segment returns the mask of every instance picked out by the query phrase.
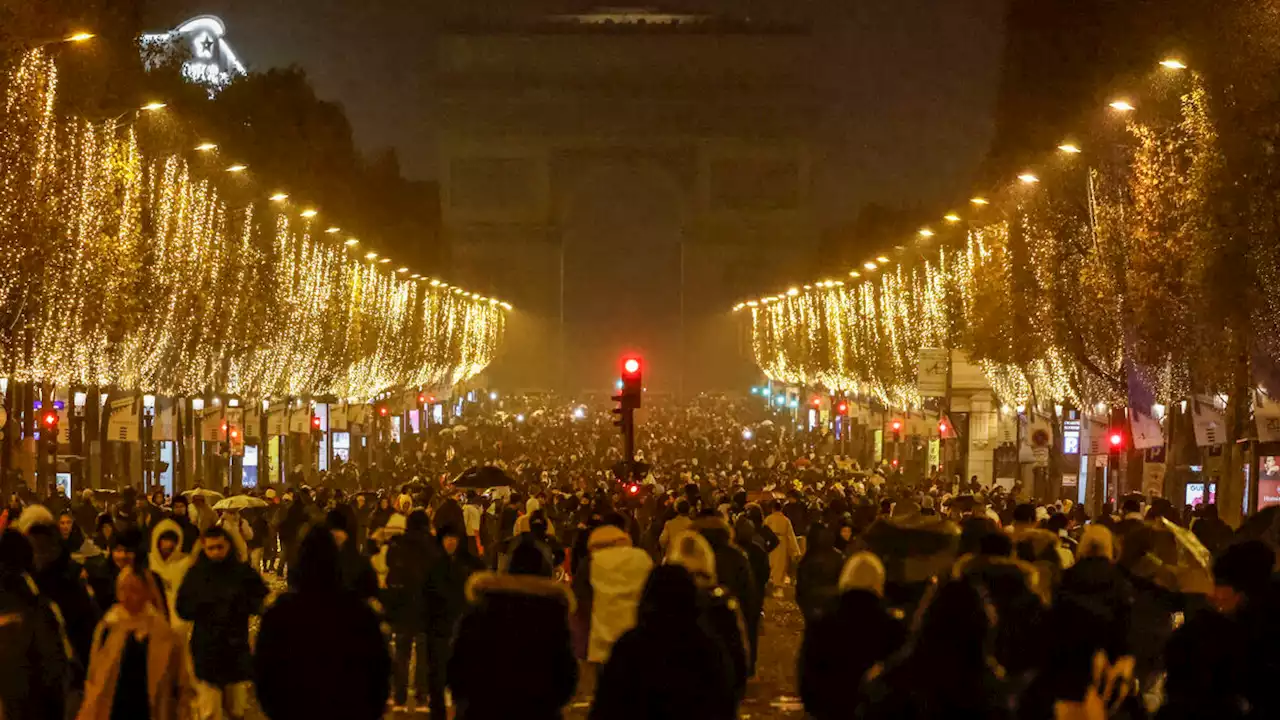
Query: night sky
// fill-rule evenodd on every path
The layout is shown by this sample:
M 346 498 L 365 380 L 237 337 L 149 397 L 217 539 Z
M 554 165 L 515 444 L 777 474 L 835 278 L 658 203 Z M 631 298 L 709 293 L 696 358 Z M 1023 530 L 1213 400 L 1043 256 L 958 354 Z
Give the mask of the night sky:
M 836 150 L 827 157 L 822 170 L 829 196 L 819 198 L 825 225 L 850 219 L 866 201 L 934 210 L 966 194 L 979 162 L 987 151 L 994 127 L 992 114 L 1000 68 L 1004 0 L 840 0 L 822 21 L 830 50 L 826 65 L 816 68 L 832 91 L 836 122 L 823 132 Z M 435 178 L 432 93 L 429 72 L 434 52 L 432 33 L 437 0 L 168 0 L 156 4 L 150 17 L 156 30 L 174 26 L 191 15 L 206 13 L 220 15 L 228 26 L 228 39 L 251 69 L 297 64 L 306 70 L 321 97 L 342 102 L 353 125 L 359 146 L 368 151 L 390 146 L 398 150 L 405 174 L 418 180 Z M 785 5 L 804 0 L 777 0 Z M 629 4 L 610 0 L 606 5 Z

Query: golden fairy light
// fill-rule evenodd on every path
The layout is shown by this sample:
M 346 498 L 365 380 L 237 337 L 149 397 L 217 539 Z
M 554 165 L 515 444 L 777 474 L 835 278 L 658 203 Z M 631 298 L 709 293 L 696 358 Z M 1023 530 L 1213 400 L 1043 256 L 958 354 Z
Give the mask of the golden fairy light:
M 502 337 L 509 304 L 489 297 L 482 302 L 404 277 L 407 267 L 396 271 L 363 261 L 338 241 L 279 210 L 283 192 L 247 207 L 231 206 L 219 191 L 217 177 L 207 177 L 181 155 L 151 156 L 141 151 L 134 127 L 55 117 L 57 70 L 47 55 L 34 50 L 5 72 L 5 103 L 0 121 L 0 365 L 13 380 L 138 388 L 173 396 L 225 391 L 255 398 L 327 394 L 366 398 L 395 387 L 446 385 L 471 378 L 489 363 Z M 217 146 L 205 141 L 189 146 L 205 154 Z M 244 172 L 245 164 L 225 166 L 228 173 Z M 299 213 L 305 220 L 319 214 L 308 208 Z

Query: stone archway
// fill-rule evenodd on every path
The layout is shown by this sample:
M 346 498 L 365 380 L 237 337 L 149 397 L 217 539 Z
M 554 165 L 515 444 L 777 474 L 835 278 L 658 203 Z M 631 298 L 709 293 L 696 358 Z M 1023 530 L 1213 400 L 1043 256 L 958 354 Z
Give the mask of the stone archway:
M 562 197 L 559 224 L 563 269 L 562 388 L 571 393 L 612 391 L 617 375 L 617 360 L 623 352 L 640 352 L 646 361 L 646 386 L 652 393 L 679 392 L 683 369 L 682 268 L 685 234 L 685 212 L 680 184 L 663 168 L 646 159 L 601 157 L 575 172 Z

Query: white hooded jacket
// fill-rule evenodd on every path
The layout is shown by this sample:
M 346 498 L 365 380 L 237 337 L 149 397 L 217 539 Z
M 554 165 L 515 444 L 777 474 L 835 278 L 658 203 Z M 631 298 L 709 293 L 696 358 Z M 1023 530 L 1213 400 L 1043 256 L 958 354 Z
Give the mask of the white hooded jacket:
M 166 518 L 155 525 L 151 533 L 151 547 L 149 555 L 149 567 L 163 581 L 165 598 L 169 608 L 169 617 L 176 621 L 178 617 L 175 606 L 177 594 L 186 573 L 192 563 L 192 557 L 182 551 L 184 536 L 182 527 L 171 519 Z M 161 535 L 171 531 L 175 532 L 178 538 L 176 547 L 166 560 L 161 556 L 158 546 Z
M 613 645 L 620 636 L 635 625 L 638 604 L 653 563 L 647 552 L 636 547 L 624 546 L 603 548 L 592 552 L 590 558 L 590 577 L 592 589 L 592 601 L 588 661 L 595 663 L 607 662 Z

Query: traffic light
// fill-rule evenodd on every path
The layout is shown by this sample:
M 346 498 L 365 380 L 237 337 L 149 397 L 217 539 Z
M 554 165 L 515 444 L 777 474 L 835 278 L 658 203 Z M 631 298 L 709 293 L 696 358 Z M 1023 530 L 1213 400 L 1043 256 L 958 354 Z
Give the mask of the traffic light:
M 420 406 L 427 403 L 427 397 L 426 393 L 419 393 L 417 397 L 417 401 Z
M 321 418 L 317 415 L 313 415 L 311 418 L 311 427 L 313 431 L 319 431 L 322 429 L 322 425 Z
M 903 422 L 900 418 L 895 418 L 890 422 L 890 427 L 893 437 L 894 442 L 900 442 L 903 428 Z
M 1125 437 L 1122 431 L 1118 429 L 1113 429 L 1108 434 L 1108 443 L 1110 452 L 1115 453 L 1119 453 L 1124 449 L 1125 441 Z
M 611 397 L 619 406 L 612 411 L 616 416 L 615 425 L 621 428 L 624 438 L 624 462 L 631 463 L 634 459 L 634 410 L 641 408 L 643 390 L 642 375 L 643 365 L 639 356 L 627 355 L 622 358 L 620 376 L 622 385 L 619 394 Z
M 244 437 L 240 428 L 236 426 L 230 425 L 227 432 L 229 449 L 229 455 L 239 457 L 244 455 Z
M 378 413 L 380 417 L 387 417 L 389 414 L 389 408 L 385 405 L 380 405 L 378 408 Z
M 837 407 L 837 411 L 839 415 L 843 416 L 847 416 L 849 408 L 847 401 L 842 400 L 838 403 Z
M 812 405 L 815 407 L 820 407 L 821 405 L 821 398 L 819 397 L 814 397 L 812 400 Z
M 51 456 L 56 454 L 57 450 L 59 427 L 59 415 L 57 411 L 53 409 L 41 411 L 39 418 L 41 433 L 41 440 L 44 445 L 46 450 Z

